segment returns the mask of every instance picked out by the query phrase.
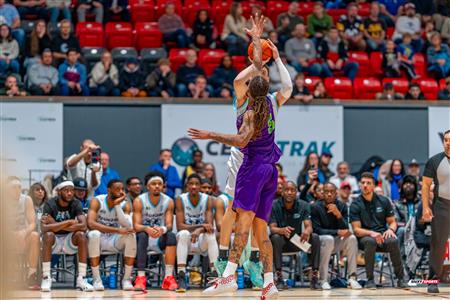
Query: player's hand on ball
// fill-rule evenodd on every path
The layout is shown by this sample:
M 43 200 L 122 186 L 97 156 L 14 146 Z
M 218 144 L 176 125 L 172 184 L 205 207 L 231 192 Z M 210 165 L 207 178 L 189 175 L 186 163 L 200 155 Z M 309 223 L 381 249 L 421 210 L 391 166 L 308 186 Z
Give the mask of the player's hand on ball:
M 210 132 L 208 131 L 196 129 L 191 128 L 189 129 L 188 130 L 188 134 L 191 138 L 196 139 L 201 139 L 199 140 L 205 139 L 209 139 L 210 137 Z
M 267 39 L 268 44 L 270 48 L 272 51 L 272 58 L 275 60 L 279 58 L 280 57 L 279 52 L 277 48 L 270 39 Z

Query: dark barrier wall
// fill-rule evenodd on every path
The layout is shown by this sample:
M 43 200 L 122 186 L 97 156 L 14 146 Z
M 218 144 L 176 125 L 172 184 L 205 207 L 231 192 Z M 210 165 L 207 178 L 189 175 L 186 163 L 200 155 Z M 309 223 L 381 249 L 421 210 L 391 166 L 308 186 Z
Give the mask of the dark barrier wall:
M 74 153 L 78 153 L 82 139 L 91 138 L 107 152 L 111 155 L 111 167 L 117 170 L 123 180 L 131 176 L 138 176 L 143 178 L 148 167 L 157 160 L 161 146 L 161 111 L 160 106 L 138 105 L 129 106 L 121 105 L 92 105 L 69 104 L 65 103 L 64 108 L 64 158 Z

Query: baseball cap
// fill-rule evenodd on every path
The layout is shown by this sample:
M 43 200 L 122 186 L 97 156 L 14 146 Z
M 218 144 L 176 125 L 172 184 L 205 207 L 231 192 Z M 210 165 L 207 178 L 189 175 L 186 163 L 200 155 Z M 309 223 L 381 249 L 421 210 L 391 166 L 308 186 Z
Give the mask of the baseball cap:
M 327 156 L 332 158 L 333 156 L 331 152 L 327 150 L 323 152 L 322 151 L 322 156 Z
M 405 5 L 405 9 L 415 9 L 416 8 L 414 4 L 412 3 L 408 3 Z
M 347 188 L 351 189 L 351 186 L 349 182 L 344 181 L 344 182 L 341 183 L 340 188 L 341 189 Z
M 134 57 L 131 57 L 127 59 L 126 62 L 127 66 L 129 64 L 133 64 L 137 65 L 138 63 L 138 59 Z
M 417 160 L 413 158 L 409 164 L 407 165 L 410 166 L 415 166 L 413 165 L 418 166 L 419 166 L 419 164 Z
M 80 177 L 73 179 L 74 188 L 76 189 L 87 190 L 87 184 L 86 180 Z

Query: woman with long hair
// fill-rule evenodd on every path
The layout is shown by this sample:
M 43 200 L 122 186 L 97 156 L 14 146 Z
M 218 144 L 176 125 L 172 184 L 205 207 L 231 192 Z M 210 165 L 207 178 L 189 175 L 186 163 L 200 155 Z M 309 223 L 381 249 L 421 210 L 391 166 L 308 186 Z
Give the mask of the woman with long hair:
M 30 38 L 26 42 L 26 59 L 24 65 L 27 69 L 39 61 L 41 55 L 45 49 L 50 49 L 52 48 L 50 35 L 49 34 L 45 20 L 42 19 L 37 21 L 31 33 Z
M 16 40 L 12 37 L 11 28 L 5 24 L 0 25 L 0 75 L 6 75 L 8 70 L 14 73 L 19 73 L 20 66 L 17 59 L 19 55 L 19 46 Z
M 192 36 L 194 45 L 199 48 L 210 48 L 214 40 L 213 39 L 214 25 L 208 14 L 208 10 L 202 9 L 197 12 L 197 15 L 192 28 L 193 32 Z
M 319 168 L 319 158 L 318 154 L 314 152 L 310 152 L 305 159 L 305 161 L 297 179 L 297 184 L 300 190 L 305 185 L 308 183 L 308 171 L 312 169 L 318 170 L 317 171 L 317 176 L 318 180 L 321 184 L 325 182 L 325 176 L 321 170 Z
M 206 163 L 204 166 L 203 173 L 204 177 L 210 180 L 212 184 L 212 192 L 213 196 L 217 196 L 220 195 L 220 189 L 218 184 L 216 175 L 215 166 L 211 163 Z
M 402 179 L 405 175 L 405 170 L 403 162 L 399 159 L 394 159 L 391 164 L 389 172 L 385 179 L 382 179 L 382 188 L 385 196 L 389 198 L 393 201 L 396 201 L 400 199 L 400 187 L 399 185 Z
M 36 220 L 38 232 L 41 232 L 41 219 L 43 212 L 43 208 L 45 203 L 48 199 L 47 191 L 46 190 L 44 186 L 40 183 L 35 183 L 30 187 L 28 195 L 30 196 L 33 201 L 33 203 L 36 215 Z
M 233 2 L 230 9 L 230 13 L 226 17 L 224 23 L 223 31 L 221 35 L 221 40 L 224 41 L 227 46 L 229 55 L 242 55 L 246 54 L 247 46 L 249 38 L 244 30 L 246 23 L 246 18 L 242 15 L 243 11 L 241 4 L 238 2 Z

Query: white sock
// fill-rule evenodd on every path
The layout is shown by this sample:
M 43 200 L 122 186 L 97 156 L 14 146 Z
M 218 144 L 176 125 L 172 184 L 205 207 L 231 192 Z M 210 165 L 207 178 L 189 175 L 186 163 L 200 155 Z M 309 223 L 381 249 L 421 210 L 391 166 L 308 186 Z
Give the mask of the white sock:
M 229 250 L 229 246 L 227 246 L 219 245 L 219 250 Z
M 266 287 L 268 284 L 273 283 L 273 272 L 267 272 L 269 273 L 264 273 L 264 282 L 263 286 Z
M 180 267 L 182 266 L 178 266 L 178 272 L 184 271 L 182 272 L 186 273 L 186 266 Z
M 257 247 L 251 247 L 251 251 L 259 251 L 259 248 Z
M 130 266 L 126 265 L 125 264 L 124 271 L 124 278 L 122 279 L 126 280 L 130 279 L 133 267 L 133 265 Z
M 87 264 L 85 263 L 81 263 L 81 261 L 78 265 L 78 277 L 82 277 L 82 278 L 86 277 Z
M 168 276 L 173 276 L 173 274 L 174 266 L 172 265 L 166 265 L 165 268 L 165 278 L 170 277 Z
M 145 271 L 138 271 L 138 275 L 136 276 L 145 276 Z
M 226 278 L 227 277 L 231 275 L 235 275 L 236 269 L 237 271 L 238 264 L 228 261 L 227 265 L 223 273 L 222 277 Z
M 100 273 L 99 266 L 95 266 L 97 267 L 91 267 L 94 280 L 95 279 L 101 279 Z
M 29 268 L 28 275 L 28 277 L 36 273 L 37 271 L 37 269 L 35 268 Z
M 50 276 L 51 268 L 51 262 L 43 262 L 42 265 L 43 271 L 43 275 L 44 279 L 46 277 L 52 277 Z

